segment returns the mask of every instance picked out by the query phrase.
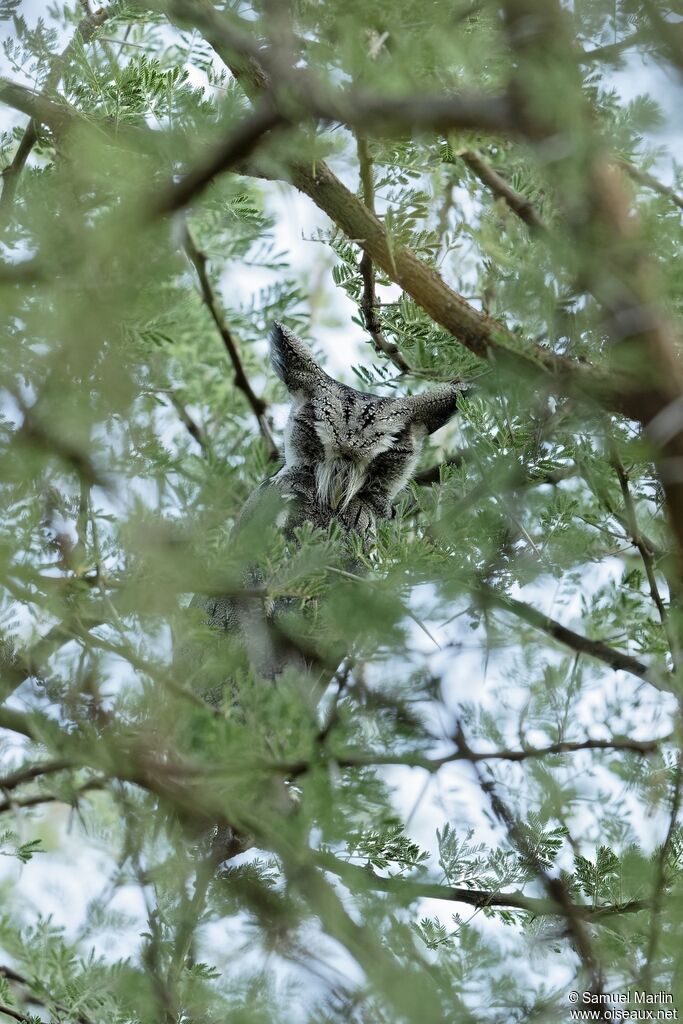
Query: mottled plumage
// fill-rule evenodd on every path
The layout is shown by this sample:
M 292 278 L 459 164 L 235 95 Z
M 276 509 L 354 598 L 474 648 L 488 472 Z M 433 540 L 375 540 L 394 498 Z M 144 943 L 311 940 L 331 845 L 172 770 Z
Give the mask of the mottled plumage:
M 306 344 L 284 326 L 276 322 L 271 333 L 271 355 L 273 367 L 292 397 L 292 407 L 285 433 L 284 466 L 257 489 L 246 504 L 240 522 L 243 527 L 255 516 L 268 493 L 284 500 L 278 523 L 290 538 L 296 527 L 307 522 L 324 529 L 335 519 L 346 533 L 359 534 L 369 540 L 378 521 L 392 515 L 392 502 L 412 476 L 426 436 L 446 423 L 455 412 L 459 384 L 446 384 L 414 397 L 386 398 L 360 392 L 331 378 L 317 363 Z M 282 640 L 276 621 L 282 606 L 265 610 L 259 598 L 247 597 L 238 600 L 228 598 L 194 599 L 206 611 L 210 623 L 221 629 L 240 632 L 251 661 L 261 674 L 274 678 L 287 665 L 302 664 L 305 660 Z M 249 572 L 249 586 L 261 580 L 256 567 Z M 240 523 L 235 538 L 239 544 Z
M 271 355 L 274 368 L 292 396 L 293 404 L 285 435 L 285 464 L 269 483 L 294 504 L 287 526 L 307 521 L 324 528 L 334 517 L 346 531 L 367 535 L 379 520 L 391 515 L 392 501 L 412 476 L 426 436 L 447 422 L 456 410 L 457 384 L 443 385 L 421 395 L 404 398 L 386 398 L 360 392 L 329 377 L 316 362 L 307 346 L 282 324 L 275 324 L 271 334 Z

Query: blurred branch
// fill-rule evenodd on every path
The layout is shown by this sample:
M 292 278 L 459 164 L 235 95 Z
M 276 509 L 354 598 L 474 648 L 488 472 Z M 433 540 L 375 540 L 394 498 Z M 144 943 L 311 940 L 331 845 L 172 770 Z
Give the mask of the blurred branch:
M 316 855 L 316 860 L 324 870 L 335 874 L 356 891 L 368 888 L 390 893 L 406 903 L 419 899 L 435 899 L 466 904 L 480 909 L 491 908 L 507 908 L 520 910 L 536 916 L 557 916 L 565 911 L 555 900 L 527 896 L 520 892 L 504 893 L 493 890 L 485 890 L 451 886 L 396 876 L 390 877 L 380 876 L 367 866 L 353 865 L 325 851 L 319 851 Z M 624 913 L 636 913 L 648 908 L 649 902 L 640 900 L 633 900 L 626 903 L 594 907 L 573 903 L 573 912 L 589 921 Z
M 678 70 L 683 74 L 683 26 L 679 19 L 679 12 L 676 12 L 676 20 L 670 20 L 662 13 L 658 0 L 642 0 L 643 4 L 661 51 Z
M 27 1016 L 18 1010 L 12 1007 L 0 1004 L 0 1013 L 9 1017 L 23 1024 L 35 1024 L 35 1018 Z
M 279 451 L 268 422 L 266 403 L 255 394 L 245 371 L 237 344 L 219 307 L 219 302 L 209 279 L 207 271 L 207 256 L 197 248 L 189 228 L 186 225 L 184 248 L 197 273 L 203 298 L 222 340 L 234 371 L 234 384 L 243 394 L 255 417 L 268 451 L 269 458 L 274 461 L 280 458 Z
M 198 196 L 215 177 L 245 160 L 251 155 L 265 135 L 277 127 L 286 123 L 285 119 L 270 102 L 265 102 L 255 109 L 253 113 L 244 118 L 219 146 L 212 151 L 205 160 L 200 161 L 177 182 L 172 184 L 146 207 L 145 214 L 151 218 L 170 214 L 182 209 Z
M 372 260 L 367 251 L 363 251 L 359 267 L 363 283 L 363 290 L 360 303 L 360 308 L 365 327 L 372 339 L 376 351 L 383 354 L 403 373 L 412 372 L 410 366 L 401 353 L 397 345 L 388 341 L 384 335 L 377 314 L 377 303 L 375 285 L 375 274 Z M 359 134 L 357 138 L 357 148 L 360 170 L 360 176 L 364 203 L 371 213 L 375 214 L 374 193 L 374 179 L 372 162 L 366 137 Z
M 679 208 L 683 210 L 683 197 L 677 193 L 674 189 L 666 185 L 647 172 L 638 168 L 627 160 L 619 160 L 618 165 L 635 181 L 669 199 Z
M 632 543 L 637 549 L 641 557 L 645 571 L 652 599 L 657 609 L 661 623 L 667 637 L 675 671 L 678 661 L 678 645 L 674 631 L 670 627 L 667 609 L 660 594 L 654 567 L 654 553 L 641 533 L 639 528 L 637 516 L 630 489 L 628 475 L 614 446 L 610 444 L 611 450 L 611 460 L 619 481 L 624 503 L 625 515 L 625 520 Z
M 57 88 L 71 57 L 80 45 L 85 45 L 92 37 L 96 31 L 111 15 L 112 9 L 103 8 L 93 14 L 86 9 L 85 15 L 78 24 L 74 37 L 53 61 L 44 86 L 43 95 L 48 96 Z M 32 117 L 25 129 L 12 161 L 2 172 L 3 186 L 0 198 L 0 214 L 8 214 L 12 207 L 19 177 L 37 140 L 37 121 Z
M 372 927 L 353 921 L 337 892 L 316 865 L 315 854 L 304 842 L 298 846 L 289 829 L 282 827 L 283 812 L 260 802 L 256 805 L 251 801 L 243 800 L 233 786 L 228 790 L 205 785 L 206 766 L 176 763 L 156 758 L 136 746 L 122 743 L 108 751 L 112 758 L 111 775 L 144 788 L 161 799 L 186 826 L 206 828 L 216 826 L 234 831 L 251 833 L 261 848 L 271 850 L 280 860 L 287 885 L 304 896 L 313 914 L 317 916 L 325 932 L 342 945 L 372 981 L 384 985 L 387 997 L 400 1015 L 404 1015 L 407 1007 L 413 1006 L 411 1017 L 416 1018 L 420 992 L 433 996 L 433 981 L 420 955 L 414 956 L 408 967 L 380 943 Z
M 507 749 L 485 752 L 457 749 L 452 753 L 439 758 L 428 758 L 418 752 L 402 754 L 362 753 L 329 753 L 330 759 L 341 768 L 355 768 L 389 766 L 402 766 L 422 769 L 430 773 L 436 773 L 444 766 L 461 761 L 473 763 L 484 761 L 500 760 L 517 762 L 565 753 L 574 753 L 589 750 L 622 750 L 644 755 L 656 752 L 662 743 L 671 741 L 672 735 L 648 740 L 636 740 L 629 737 L 614 737 L 610 740 L 590 739 L 582 741 L 563 741 L 537 748 Z M 317 762 L 307 761 L 275 762 L 271 767 L 294 777 L 305 773 Z
M 646 957 L 641 976 L 643 986 L 647 991 L 651 990 L 656 971 L 655 962 L 662 930 L 660 921 L 664 900 L 667 881 L 666 874 L 667 862 L 676 841 L 676 835 L 680 828 L 679 818 L 683 793 L 683 761 L 679 752 L 674 770 L 669 822 L 665 839 L 656 855 L 656 865 L 652 899 L 652 911 L 648 936 Z
M 619 41 L 595 47 L 589 50 L 583 50 L 578 53 L 578 60 L 583 64 L 601 61 L 611 61 L 620 56 L 625 50 L 644 42 L 654 43 L 651 31 L 639 28 Z
M 57 457 L 72 469 L 79 479 L 90 485 L 98 485 L 106 489 L 109 485 L 93 464 L 88 454 L 79 447 L 57 434 L 43 423 L 36 410 L 37 402 L 29 407 L 18 393 L 13 393 L 13 397 L 22 412 L 23 421 L 14 435 L 14 442 L 22 442 L 47 454 Z
M 462 454 L 456 454 L 440 463 L 415 474 L 412 478 L 413 482 L 419 486 L 427 486 L 440 483 L 441 481 L 443 469 L 447 467 L 461 467 L 464 457 Z
M 566 58 L 577 49 L 567 10 L 559 0 L 545 0 L 541 6 L 534 0 L 503 0 L 506 33 L 518 69 L 532 60 L 545 67 L 553 59 L 566 66 L 566 89 L 571 91 L 573 108 L 585 134 L 585 146 L 567 153 L 563 174 L 558 176 L 556 193 L 578 250 L 586 254 L 577 283 L 591 289 L 605 312 L 604 328 L 611 341 L 610 358 L 613 371 L 628 374 L 628 390 L 621 411 L 644 426 L 654 447 L 657 470 L 664 489 L 669 522 L 678 547 L 679 562 L 683 557 L 683 475 L 677 470 L 683 459 L 683 369 L 680 362 L 680 330 L 662 301 L 658 268 L 648 251 L 646 238 L 637 236 L 637 223 L 619 170 L 610 159 L 606 141 L 596 131 L 595 111 L 586 98 L 580 73 Z M 567 108 L 567 97 L 557 92 L 553 101 L 540 108 L 535 89 L 523 75 L 515 73 L 511 86 L 516 95 L 520 128 L 538 147 L 557 137 L 557 125 Z M 566 184 L 569 160 L 577 185 L 573 195 L 567 195 Z M 651 17 L 661 18 L 651 0 L 645 2 Z M 671 32 L 680 26 L 661 20 Z
M 510 209 L 534 231 L 542 233 L 547 232 L 547 226 L 529 199 L 522 194 L 517 192 L 476 152 L 472 150 L 466 150 L 459 155 L 477 178 L 498 198 L 503 199 Z
M 190 435 L 199 446 L 203 454 L 206 455 L 209 447 L 207 437 L 201 425 L 191 416 L 186 407 L 176 394 L 171 390 L 167 396 L 181 421 Z
M 315 168 L 294 162 L 290 167 L 292 182 L 319 207 L 347 237 L 361 246 L 375 264 L 421 306 L 431 317 L 480 358 L 496 360 L 500 366 L 511 366 L 548 386 L 598 395 L 622 412 L 628 404 L 628 387 L 600 370 L 555 353 L 540 345 L 522 345 L 504 326 L 478 310 L 447 285 L 434 269 L 388 235 L 379 219 L 334 174 L 324 161 L 316 161 Z M 206 0 L 177 0 L 162 4 L 171 18 L 196 25 L 227 64 L 252 98 L 263 92 L 272 95 L 273 84 L 250 36 L 236 38 L 231 23 Z M 241 167 L 242 172 L 269 177 L 270 173 L 259 168 Z
M 4 977 L 26 988 L 30 994 L 26 997 L 28 1002 L 47 1008 L 48 1003 L 33 992 L 34 982 L 10 967 L 0 964 L 0 978 Z M 66 1016 L 69 1016 L 79 1024 L 91 1024 L 90 1018 L 82 1014 L 75 1015 L 71 1013 L 65 1008 L 57 1006 L 58 1011 Z M 33 1024 L 36 1018 L 27 1018 Z
M 75 766 L 72 762 L 62 759 L 40 763 L 16 770 L 5 776 L 0 778 L 0 791 L 7 792 L 35 779 L 66 770 Z
M 308 68 L 288 68 L 286 56 L 261 46 L 253 34 L 253 24 L 238 18 L 233 11 L 228 18 L 208 0 L 151 0 L 148 6 L 164 12 L 171 21 L 183 27 L 192 26 L 204 36 L 243 85 L 251 85 L 259 92 L 266 92 L 283 111 L 295 119 L 305 115 L 343 124 L 358 131 L 390 136 L 430 131 L 443 132 L 456 128 L 507 132 L 514 131 L 516 113 L 508 97 L 483 93 L 440 95 L 375 96 L 353 88 L 331 89 L 323 79 Z
M 25 285 L 44 281 L 46 277 L 46 268 L 38 259 L 34 258 L 15 263 L 8 263 L 0 260 L 0 284 L 14 284 Z
M 484 605 L 491 603 L 503 611 L 508 611 L 537 629 L 546 633 L 562 644 L 579 653 L 588 655 L 606 664 L 615 671 L 622 670 L 645 680 L 662 690 L 675 692 L 674 678 L 665 668 L 651 667 L 631 656 L 599 640 L 594 640 L 575 632 L 529 605 L 501 593 L 494 587 L 481 583 L 477 585 L 476 593 L 483 599 Z
M 0 699 L 4 700 L 30 677 L 40 675 L 42 664 L 60 647 L 81 635 L 82 630 L 89 629 L 102 624 L 105 620 L 103 616 L 82 612 L 76 621 L 66 619 L 52 627 L 30 647 L 24 650 L 15 648 L 6 642 L 0 643 Z M 6 579 L 3 584 L 17 600 L 22 601 L 28 599 L 21 593 L 17 593 L 10 580 Z
M 40 793 L 17 799 L 10 798 L 0 803 L 0 814 L 16 809 L 24 809 L 50 803 L 65 803 L 72 806 L 71 800 L 54 794 L 44 793 Z M 90 780 L 74 790 L 72 796 L 77 803 L 79 797 L 87 792 L 104 788 L 108 781 L 108 777 L 99 777 Z
M 0 102 L 22 112 L 37 122 L 46 125 L 58 136 L 80 127 L 97 131 L 105 140 L 117 145 L 137 151 L 148 152 L 157 145 L 156 138 L 162 136 L 161 132 L 120 122 L 112 117 L 104 116 L 90 117 L 82 113 L 63 100 L 55 101 L 41 93 L 37 93 L 4 77 L 0 77 Z
M 31 716 L 0 705 L 0 728 L 23 735 L 31 739 L 35 739 L 36 728 L 32 725 Z
M 484 776 L 478 766 L 472 766 L 482 792 L 488 796 L 493 813 L 504 828 L 510 843 L 517 851 L 523 860 L 534 872 L 537 878 L 566 921 L 568 934 L 588 976 L 592 993 L 600 997 L 603 991 L 603 970 L 592 941 L 591 934 L 585 926 L 585 917 L 571 900 L 568 888 L 560 876 L 551 875 L 537 852 L 536 846 L 521 823 L 517 820 L 499 795 L 494 779 Z M 456 732 L 457 745 L 466 752 L 471 752 L 462 727 L 459 722 Z M 598 998 L 599 1006 L 603 1003 L 603 999 Z
M 521 468 L 516 464 L 510 480 L 505 482 L 512 484 L 546 484 L 555 486 L 563 480 L 576 476 L 578 471 L 576 465 L 559 466 L 555 469 L 543 470 L 531 470 L 524 473 L 517 471 Z M 427 486 L 440 482 L 443 468 L 448 467 L 460 467 L 466 459 L 468 450 L 464 450 L 434 466 L 428 468 L 414 475 L 411 479 L 419 486 Z

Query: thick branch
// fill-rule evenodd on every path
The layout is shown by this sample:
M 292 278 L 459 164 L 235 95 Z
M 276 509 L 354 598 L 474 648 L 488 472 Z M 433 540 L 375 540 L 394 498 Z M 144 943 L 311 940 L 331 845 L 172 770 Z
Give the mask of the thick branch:
M 313 169 L 308 165 L 294 164 L 291 168 L 291 180 L 352 240 L 358 243 L 370 259 L 422 307 L 430 316 L 479 357 L 510 365 L 552 386 L 547 375 L 559 378 L 562 389 L 609 395 L 612 407 L 624 412 L 628 397 L 628 388 L 623 381 L 617 382 L 599 370 L 558 355 L 539 345 L 521 346 L 505 327 L 478 310 L 448 286 L 435 270 L 388 236 L 381 222 L 333 173 L 327 164 L 319 160 Z M 206 0 L 173 0 L 163 5 L 172 19 L 195 25 L 213 46 L 253 98 L 264 92 L 272 95 L 272 82 L 251 37 L 238 31 Z
M 32 725 L 30 717 L 13 709 L 0 706 L 0 728 L 23 735 L 31 739 L 35 739 L 35 730 Z

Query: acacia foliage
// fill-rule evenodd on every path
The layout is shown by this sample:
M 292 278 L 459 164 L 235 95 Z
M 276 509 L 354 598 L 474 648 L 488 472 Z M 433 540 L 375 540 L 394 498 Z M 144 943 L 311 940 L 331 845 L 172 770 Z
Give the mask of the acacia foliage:
M 156 3 L 54 4 L 36 21 L 19 2 L 0 3 L 5 38 L 0 100 L 13 114 L 0 138 L 3 354 L 0 459 L 2 502 L 1 852 L 22 862 L 34 899 L 11 872 L 2 881 L 0 1010 L 21 1021 L 38 1012 L 59 1021 L 555 1021 L 568 1010 L 567 991 L 669 990 L 681 1001 L 680 660 L 679 370 L 681 170 L 654 133 L 663 120 L 654 95 L 620 101 L 617 71 L 662 67 L 677 90 L 683 62 L 675 4 L 627 1 L 462 3 L 160 0 Z M 438 438 L 370 551 L 355 546 L 356 574 L 341 536 L 303 529 L 292 546 L 270 525 L 231 541 L 231 529 L 247 495 L 274 467 L 284 395 L 267 366 L 265 335 L 279 318 L 316 344 L 316 326 L 333 329 L 354 385 L 388 395 L 459 377 L 471 382 L 455 423 Z M 261 563 L 268 600 L 285 596 L 301 609 L 321 671 L 268 683 L 255 677 L 239 647 L 222 642 L 187 612 L 189 594 L 238 590 L 253 559 Z M 299 186 L 318 212 L 322 273 L 310 280 L 281 248 L 272 198 Z M 84 913 L 44 914 L 39 882 L 67 858 L 100 882 Z M 215 868 L 206 837 L 215 824 L 234 830 L 248 849 Z M 220 707 L 197 696 L 229 678 Z

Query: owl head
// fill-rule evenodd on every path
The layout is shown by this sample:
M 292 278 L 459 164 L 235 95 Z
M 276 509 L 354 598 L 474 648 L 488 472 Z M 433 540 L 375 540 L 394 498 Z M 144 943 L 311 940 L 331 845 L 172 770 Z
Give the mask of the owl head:
M 275 323 L 271 333 L 271 356 L 274 369 L 294 400 L 285 436 L 285 472 L 303 488 L 307 479 L 312 489 L 313 514 L 309 509 L 308 517 L 321 524 L 335 516 L 348 529 L 357 529 L 352 523 L 369 522 L 390 514 L 392 500 L 405 485 L 413 472 L 426 436 L 445 424 L 456 411 L 456 398 L 463 385 L 454 382 L 436 387 L 423 394 L 400 398 L 387 398 L 361 392 L 333 379 L 319 365 L 304 342 L 280 323 Z

